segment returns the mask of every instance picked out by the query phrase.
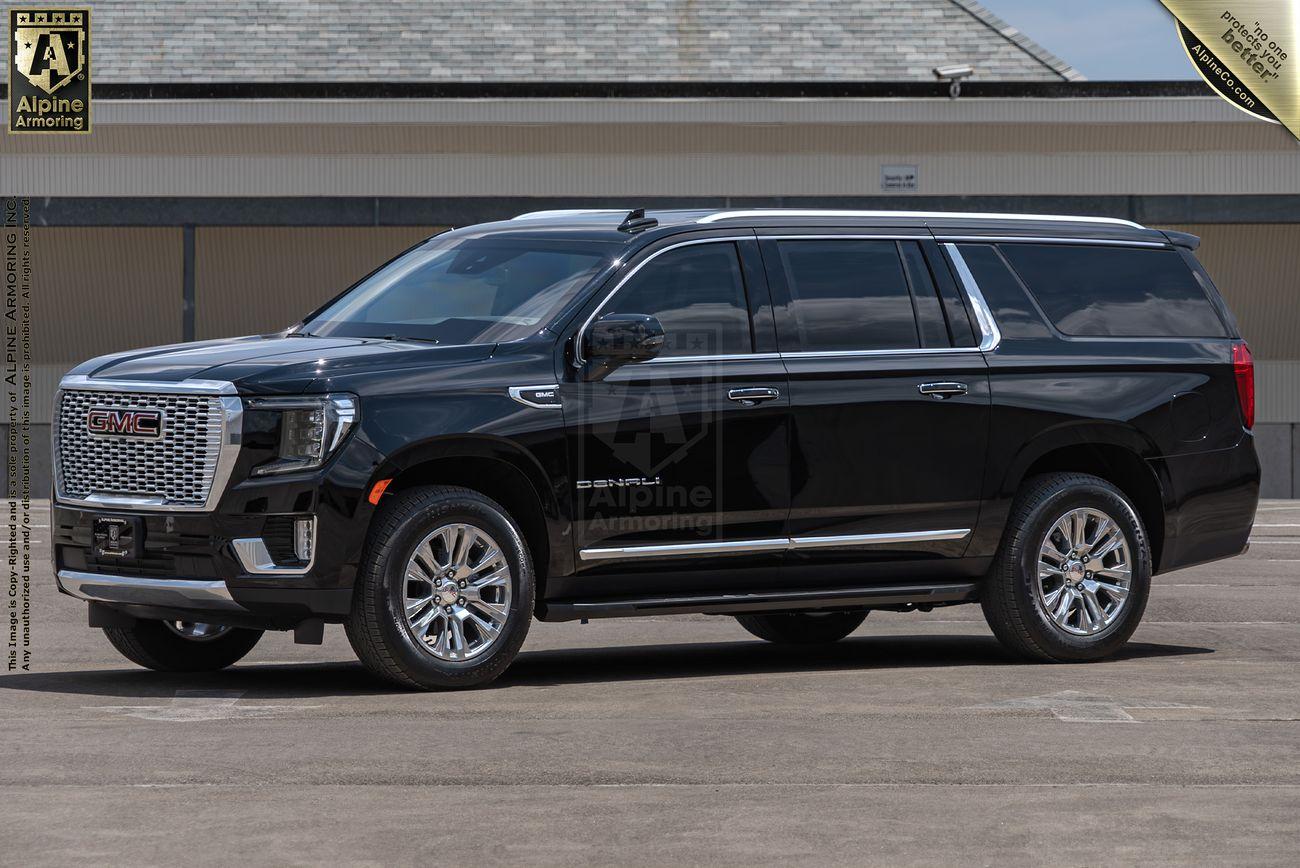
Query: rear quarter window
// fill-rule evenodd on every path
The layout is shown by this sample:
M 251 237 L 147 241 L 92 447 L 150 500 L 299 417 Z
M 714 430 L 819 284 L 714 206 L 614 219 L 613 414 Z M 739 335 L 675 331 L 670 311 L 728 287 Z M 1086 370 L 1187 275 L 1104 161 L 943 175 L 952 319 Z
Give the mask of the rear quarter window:
M 1060 332 L 1074 336 L 1119 337 L 1227 337 L 1227 331 L 1213 304 L 1182 257 L 1174 250 L 1095 245 L 1033 244 L 1002 244 L 1001 251 L 1038 302 L 1039 306 Z

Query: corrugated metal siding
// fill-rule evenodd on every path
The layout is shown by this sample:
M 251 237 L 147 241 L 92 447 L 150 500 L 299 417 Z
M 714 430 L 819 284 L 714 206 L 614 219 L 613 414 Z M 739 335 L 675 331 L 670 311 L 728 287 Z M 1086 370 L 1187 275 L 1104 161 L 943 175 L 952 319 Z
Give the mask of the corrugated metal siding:
M 45 363 L 74 362 L 102 354 L 145 346 L 176 342 L 182 340 L 182 231 L 178 228 L 32 228 L 33 283 L 32 350 L 35 361 Z
M 435 227 L 367 228 L 256 228 L 197 228 L 195 238 L 196 290 L 196 338 L 204 339 L 273 332 L 285 328 L 404 249 L 439 230 Z
M 1270 224 L 1185 224 L 1163 227 L 1194 233 L 1203 239 L 1196 256 L 1203 263 L 1236 316 L 1243 335 L 1258 360 L 1277 360 L 1300 359 L 1300 225 Z
M 334 156 L 8 156 L 0 161 L 0 187 L 31 196 L 595 196 L 794 196 L 881 195 L 878 172 L 882 163 L 918 164 L 921 193 L 956 195 L 1106 195 L 1209 194 L 1232 195 L 1300 193 L 1300 151 L 1289 152 L 1191 153 L 1029 153 L 919 155 L 913 151 L 852 154 L 737 155 L 732 153 L 495 155 L 491 154 Z M 940 129 L 933 135 L 958 134 Z
M 1289 360 L 1285 361 L 1256 361 L 1257 419 L 1259 423 L 1300 423 L 1300 361 Z

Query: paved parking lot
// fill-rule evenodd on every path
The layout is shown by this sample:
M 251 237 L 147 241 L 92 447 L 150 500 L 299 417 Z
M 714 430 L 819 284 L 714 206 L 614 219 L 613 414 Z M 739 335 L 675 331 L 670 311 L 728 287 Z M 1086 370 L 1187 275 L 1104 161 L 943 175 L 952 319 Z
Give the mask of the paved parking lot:
M 790 651 L 755 641 L 728 618 L 690 617 L 534 626 L 521 656 L 504 679 L 484 691 L 427 695 L 391 691 L 369 679 L 352 657 L 341 628 L 328 628 L 324 648 L 294 646 L 287 634 L 270 634 L 242 665 L 219 675 L 178 678 L 130 668 L 84 620 L 84 606 L 55 594 L 45 553 L 49 529 L 36 528 L 42 547 L 33 602 L 35 672 L 0 675 L 0 864 L 531 863 L 904 864 L 1295 864 L 1300 824 L 1300 501 L 1264 503 L 1247 556 L 1157 578 L 1144 624 L 1121 657 L 1095 665 L 1055 666 L 1018 664 L 999 649 L 974 606 L 908 615 L 875 612 L 851 639 L 827 648 Z

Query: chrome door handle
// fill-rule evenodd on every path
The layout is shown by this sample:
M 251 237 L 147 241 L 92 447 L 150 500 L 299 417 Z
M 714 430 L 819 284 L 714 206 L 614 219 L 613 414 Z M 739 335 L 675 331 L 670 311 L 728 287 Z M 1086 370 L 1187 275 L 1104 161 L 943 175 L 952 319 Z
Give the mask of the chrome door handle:
M 754 406 L 762 402 L 779 398 L 780 394 L 779 389 L 767 387 L 758 387 L 754 388 L 741 388 L 731 389 L 728 393 L 728 398 L 745 406 Z
M 950 397 L 968 394 L 968 387 L 965 383 L 951 382 L 937 382 L 935 383 L 923 383 L 918 385 L 918 390 L 921 394 L 931 396 L 939 401 Z

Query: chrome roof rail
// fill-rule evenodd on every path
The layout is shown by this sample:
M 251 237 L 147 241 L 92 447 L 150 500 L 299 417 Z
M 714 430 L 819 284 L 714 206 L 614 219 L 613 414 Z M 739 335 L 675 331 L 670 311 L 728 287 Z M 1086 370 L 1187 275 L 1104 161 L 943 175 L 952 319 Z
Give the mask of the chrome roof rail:
M 588 214 L 602 214 L 625 215 L 631 210 L 627 208 L 610 208 L 608 209 L 565 209 L 543 210 L 525 213 L 517 215 L 510 219 L 517 220 L 583 215 Z
M 1117 218 L 1080 216 L 1002 213 L 861 210 L 779 209 L 780 208 L 714 212 L 699 219 L 697 223 L 706 224 L 735 219 L 749 219 L 767 217 L 818 217 L 963 219 L 1038 221 L 1108 224 L 1140 229 L 1147 228 L 1134 222 Z

